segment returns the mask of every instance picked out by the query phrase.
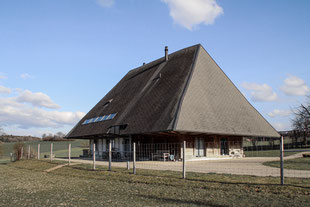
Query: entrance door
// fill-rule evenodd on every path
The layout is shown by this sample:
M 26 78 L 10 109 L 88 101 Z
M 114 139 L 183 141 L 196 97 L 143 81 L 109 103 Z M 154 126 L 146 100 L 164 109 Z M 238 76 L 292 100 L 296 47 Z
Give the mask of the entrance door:
M 220 141 L 221 145 L 221 155 L 228 155 L 229 154 L 228 151 L 229 151 L 228 148 L 228 143 L 226 138 L 222 138 Z
M 201 157 L 205 156 L 205 142 L 203 138 L 195 138 L 195 156 L 197 157 Z

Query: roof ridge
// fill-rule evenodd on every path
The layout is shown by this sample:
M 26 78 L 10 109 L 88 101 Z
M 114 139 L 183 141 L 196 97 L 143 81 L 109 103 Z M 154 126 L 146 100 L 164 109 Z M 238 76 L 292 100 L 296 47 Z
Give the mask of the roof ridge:
M 132 69 L 128 71 L 128 73 L 131 72 L 135 72 L 133 71 L 141 69 L 145 68 L 144 69 L 143 71 L 136 72 L 139 73 L 140 73 L 144 71 L 145 70 L 147 70 L 157 65 L 163 63 L 161 62 L 165 61 L 165 57 L 163 57 L 165 56 L 161 57 L 148 63 L 145 63 L 145 64 Z M 200 47 L 198 46 L 202 47 L 203 46 L 199 43 L 194 45 L 178 50 L 173 52 L 168 55 L 169 57 L 175 55 L 175 54 L 193 47 Z
M 190 82 L 193 74 L 194 68 L 195 68 L 199 53 L 200 53 L 200 49 L 202 46 L 201 44 L 197 44 L 190 47 L 197 47 L 196 52 L 195 52 L 191 67 L 190 68 L 190 73 L 187 79 L 185 84 L 184 85 L 183 91 L 181 95 L 177 104 L 177 108 L 174 117 L 172 127 L 172 131 L 176 130 L 176 128 L 182 105 L 184 98 L 188 88 Z M 189 47 L 188 47 L 184 49 L 191 48 Z

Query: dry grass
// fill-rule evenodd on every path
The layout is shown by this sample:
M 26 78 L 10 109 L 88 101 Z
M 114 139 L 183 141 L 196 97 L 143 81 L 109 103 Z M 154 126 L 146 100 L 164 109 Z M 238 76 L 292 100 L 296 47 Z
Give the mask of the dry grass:
M 310 157 L 300 157 L 302 158 L 298 158 L 286 160 L 284 162 L 284 168 L 286 169 L 303 170 L 310 170 Z M 280 168 L 280 162 L 278 161 L 270 161 L 272 162 L 267 162 L 263 163 L 264 165 L 274 167 Z
M 96 171 L 92 171 L 88 165 L 84 165 L 64 167 L 49 173 L 42 172 L 57 165 L 57 163 L 51 163 L 44 161 L 19 161 L 8 165 L 0 165 L 0 206 L 305 206 L 309 204 L 310 200 L 310 183 L 309 179 L 287 179 L 286 182 L 291 184 L 284 186 L 278 185 L 280 179 L 268 177 L 267 178 L 247 176 L 240 176 L 209 174 L 189 173 L 187 180 L 180 179 L 180 172 L 140 170 L 137 171 L 138 175 L 134 175 L 124 169 L 120 169 L 110 172 L 104 167 Z

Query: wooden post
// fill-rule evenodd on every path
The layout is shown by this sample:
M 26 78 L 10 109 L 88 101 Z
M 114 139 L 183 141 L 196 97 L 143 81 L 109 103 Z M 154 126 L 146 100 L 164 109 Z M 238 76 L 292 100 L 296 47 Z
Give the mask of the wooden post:
M 69 143 L 68 150 L 68 163 L 70 166 L 71 160 L 71 143 Z
M 96 168 L 96 164 L 95 161 L 96 163 L 96 158 L 95 151 L 96 153 L 95 146 L 95 142 L 93 145 L 93 170 L 97 169 Z
M 50 148 L 50 160 L 52 163 L 53 159 L 53 143 L 51 143 Z
M 28 145 L 28 159 L 32 158 L 29 156 L 31 155 L 30 152 L 30 145 Z
M 281 181 L 281 185 L 284 185 L 284 158 L 283 160 L 284 155 L 284 151 L 283 148 L 284 150 L 283 136 L 281 136 L 280 141 L 280 167 Z
M 109 150 L 108 154 L 109 158 L 109 163 L 108 170 L 111 171 L 112 169 L 111 165 L 112 161 L 112 145 L 110 140 L 109 145 Z
M 38 161 L 40 158 L 40 144 L 38 144 L 37 157 Z
M 136 143 L 133 143 L 133 174 L 136 174 Z
M 131 169 L 130 168 L 130 163 L 131 162 L 127 161 L 127 170 Z
M 23 148 L 22 146 L 21 151 L 20 159 L 23 159 Z
M 186 177 L 186 141 L 184 141 L 183 144 L 183 179 L 187 178 Z

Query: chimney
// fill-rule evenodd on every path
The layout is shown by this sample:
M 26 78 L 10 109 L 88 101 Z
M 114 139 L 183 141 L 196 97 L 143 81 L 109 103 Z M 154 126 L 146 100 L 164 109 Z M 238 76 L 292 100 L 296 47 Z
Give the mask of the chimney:
M 168 61 L 168 46 L 165 46 L 165 61 Z

